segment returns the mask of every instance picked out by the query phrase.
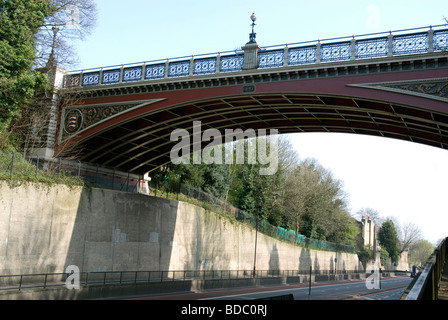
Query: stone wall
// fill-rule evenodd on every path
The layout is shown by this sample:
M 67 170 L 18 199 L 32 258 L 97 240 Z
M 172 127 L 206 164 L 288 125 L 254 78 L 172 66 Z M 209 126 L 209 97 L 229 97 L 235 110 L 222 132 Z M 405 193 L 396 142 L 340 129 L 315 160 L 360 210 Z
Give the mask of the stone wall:
M 63 272 L 68 265 L 77 265 L 81 271 L 190 270 L 212 269 L 219 270 L 252 270 L 254 264 L 255 230 L 249 227 L 187 203 L 139 194 L 100 189 L 71 188 L 61 185 L 49 187 L 38 184 L 27 184 L 12 189 L 4 182 L 0 182 L 0 274 L 15 274 Z M 282 242 L 258 233 L 256 264 L 257 270 L 309 270 L 310 265 L 316 270 L 358 270 L 359 266 L 357 255 L 351 254 L 308 250 Z

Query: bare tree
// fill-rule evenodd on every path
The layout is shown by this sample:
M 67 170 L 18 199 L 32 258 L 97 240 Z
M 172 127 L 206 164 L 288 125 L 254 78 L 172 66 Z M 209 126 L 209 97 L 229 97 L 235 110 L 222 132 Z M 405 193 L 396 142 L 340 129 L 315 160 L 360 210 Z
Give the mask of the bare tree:
M 54 88 L 57 66 L 67 67 L 75 63 L 76 59 L 73 45 L 78 40 L 82 40 L 92 31 L 96 21 L 97 9 L 94 0 L 51 0 L 55 13 L 46 19 L 35 37 L 35 44 L 37 52 L 35 63 L 35 68 L 48 75 L 49 87 L 43 88 L 41 92 L 36 92 L 34 100 L 24 107 L 20 118 L 10 125 L 10 130 L 20 141 L 24 152 L 31 152 L 37 148 L 51 147 L 54 132 L 50 132 L 49 128 L 54 127 L 57 120 L 57 104 L 61 102 Z M 73 101 L 72 97 L 63 101 Z
M 77 60 L 73 45 L 76 41 L 85 39 L 85 37 L 91 33 L 95 25 L 97 17 L 97 8 L 94 0 L 52 0 L 55 7 L 55 13 L 50 17 L 46 19 L 45 23 L 37 34 L 35 39 L 37 51 L 36 63 L 36 67 L 45 67 L 51 59 L 55 59 L 57 65 L 65 67 L 75 64 Z
M 399 227 L 397 225 L 397 229 L 399 240 L 399 245 L 400 253 L 408 249 L 418 241 L 422 239 L 422 232 L 420 228 L 416 225 L 410 222 L 408 222 Z
M 379 226 L 380 225 L 386 220 L 380 216 L 380 212 L 372 208 L 370 208 L 364 207 L 366 208 L 362 208 L 357 212 L 356 217 L 359 221 L 364 216 L 365 218 L 369 217 L 373 220 L 375 224 Z
M 299 164 L 299 157 L 298 153 L 294 149 L 290 137 L 286 135 L 279 135 L 278 140 L 278 155 L 279 165 L 285 177 L 289 176 Z

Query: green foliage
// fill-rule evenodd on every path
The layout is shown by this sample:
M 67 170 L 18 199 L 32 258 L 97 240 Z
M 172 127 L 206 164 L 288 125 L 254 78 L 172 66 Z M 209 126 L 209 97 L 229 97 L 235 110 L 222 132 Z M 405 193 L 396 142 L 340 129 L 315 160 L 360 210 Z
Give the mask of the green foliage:
M 219 164 L 189 164 L 169 165 L 151 174 L 155 185 L 159 185 L 158 189 L 164 188 L 160 185 L 166 176 L 171 181 L 181 182 L 203 190 L 222 200 L 226 200 L 238 208 L 269 222 L 270 224 L 292 230 L 309 238 L 344 244 L 355 245 L 354 240 L 359 233 L 358 225 L 348 212 L 341 182 L 333 177 L 332 173 L 315 161 L 307 159 L 299 162 L 293 154 L 292 148 L 283 140 L 284 148 L 279 160 L 279 167 L 276 173 L 272 175 L 260 175 L 261 164 L 247 162 L 247 150 L 252 141 L 245 140 L 245 163 Z M 227 148 L 223 148 L 223 161 L 235 155 Z M 193 163 L 191 154 L 190 163 Z
M 46 75 L 43 74 L 33 69 L 36 53 L 35 49 L 34 36 L 44 22 L 45 18 L 54 12 L 54 8 L 51 1 L 41 0 L 0 0 L 0 137 L 0 143 L 4 144 L 0 148 L 5 147 L 8 141 L 5 137 L 9 125 L 12 120 L 20 115 L 20 112 L 24 106 L 31 101 L 37 91 L 45 86 L 47 82 Z
M 330 172 L 313 160 L 308 159 L 303 161 L 302 160 L 287 178 L 284 187 L 284 204 L 289 223 L 297 232 L 311 238 L 341 243 L 353 243 L 355 236 L 359 232 L 355 225 L 347 210 L 342 189 L 341 182 L 335 179 Z
M 173 165 L 172 163 L 153 173 L 156 181 L 160 181 L 160 177 L 166 175 L 170 177 L 170 180 L 183 183 L 203 190 L 221 199 L 225 199 L 227 194 L 230 182 L 229 170 L 227 165 L 223 164 L 206 164 L 202 163 L 198 164 L 192 164 L 193 155 L 191 153 L 190 158 L 190 164 L 183 164 Z
M 425 240 L 422 239 L 413 244 L 410 248 L 409 255 L 409 261 L 414 265 L 424 265 L 427 260 L 433 253 L 435 248 L 434 247 L 429 241 Z
M 203 171 L 203 180 L 202 189 L 220 199 L 225 199 L 229 186 L 229 178 L 228 169 L 225 164 L 211 164 L 207 165 Z
M 36 172 L 36 165 L 29 162 L 19 153 L 14 153 L 14 162 L 12 161 L 13 157 L 11 152 L 0 151 L 0 179 L 8 182 L 12 187 L 17 186 L 27 182 L 35 182 L 44 183 L 49 185 L 58 184 L 64 184 L 68 186 L 85 186 L 84 182 L 81 178 L 74 176 L 68 172 L 58 170 L 57 166 L 52 166 L 54 167 L 47 170 L 38 169 Z M 12 168 L 12 174 L 10 173 Z
M 366 248 L 363 248 L 357 252 L 358 258 L 361 263 L 366 267 L 368 263 L 369 263 L 372 258 L 372 254 L 371 250 L 370 250 Z
M 381 265 L 386 266 L 387 264 L 388 258 L 389 260 L 389 255 L 388 251 L 384 248 L 383 248 L 379 251 L 380 255 L 380 259 Z
M 398 262 L 399 256 L 398 239 L 397 232 L 393 223 L 391 220 L 388 220 L 383 223 L 379 232 L 378 237 L 381 247 L 385 249 L 391 258 L 392 262 Z

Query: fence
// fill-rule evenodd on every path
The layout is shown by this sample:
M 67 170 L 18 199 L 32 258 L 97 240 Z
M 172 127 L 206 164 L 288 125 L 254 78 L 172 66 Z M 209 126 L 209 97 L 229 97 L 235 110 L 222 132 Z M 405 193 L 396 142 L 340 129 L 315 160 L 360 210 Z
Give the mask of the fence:
M 23 154 L 19 152 L 11 151 L 0 151 L 0 178 L 18 179 L 40 181 L 54 181 L 54 182 L 71 180 L 74 184 L 79 183 L 86 182 L 95 187 L 99 187 L 116 190 L 132 192 L 140 192 L 140 176 L 100 166 L 97 164 L 93 164 L 70 159 L 60 158 L 53 158 L 49 159 L 41 158 L 37 155 L 29 154 Z
M 406 297 L 406 300 L 438 300 L 438 291 L 444 266 L 448 258 L 447 243 L 448 245 L 448 238 L 445 238 L 439 245 L 427 261 L 425 267 L 416 280 L 410 284 L 409 289 L 408 287 L 409 292 Z
M 311 270 L 309 269 L 305 271 L 295 270 L 257 270 L 254 274 L 254 270 L 193 270 L 171 271 L 115 271 L 93 272 L 79 272 L 77 280 L 80 285 L 125 284 L 183 281 L 200 280 L 213 280 L 236 279 L 289 277 L 307 277 L 306 280 L 309 281 L 310 277 L 314 275 L 314 281 L 319 281 L 336 280 L 336 274 L 341 279 L 359 279 L 370 276 L 364 270 Z M 74 284 L 73 273 L 44 273 L 40 274 L 6 275 L 0 276 L 0 290 L 17 290 L 37 288 L 45 288 L 58 287 Z M 393 274 L 397 276 L 404 276 L 409 274 L 409 272 L 393 270 L 389 271 L 385 270 L 380 273 L 386 276 Z
M 353 246 L 308 238 L 293 231 L 269 223 L 249 213 L 239 209 L 227 202 L 201 190 L 177 181 L 170 181 L 166 178 L 149 181 L 144 181 L 141 176 L 103 167 L 98 165 L 64 158 L 41 159 L 36 155 L 25 155 L 18 152 L 0 151 L 0 177 L 45 180 L 52 179 L 56 181 L 74 177 L 90 184 L 95 187 L 131 192 L 151 194 L 162 197 L 168 197 L 193 203 L 215 212 L 227 215 L 241 222 L 251 226 L 260 232 L 277 239 L 311 249 L 341 252 L 354 253 L 355 249 Z

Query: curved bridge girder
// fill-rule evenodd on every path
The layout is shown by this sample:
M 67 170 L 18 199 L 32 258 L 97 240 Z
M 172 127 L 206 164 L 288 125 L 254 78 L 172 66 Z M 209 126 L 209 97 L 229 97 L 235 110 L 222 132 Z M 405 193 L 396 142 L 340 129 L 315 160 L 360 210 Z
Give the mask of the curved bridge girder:
M 446 67 L 440 69 L 334 77 L 307 77 L 302 79 L 298 73 L 274 74 L 265 75 L 254 73 L 231 79 L 203 79 L 146 85 L 137 83 L 131 86 L 111 88 L 94 88 L 83 92 L 84 97 L 80 101 L 62 109 L 61 122 L 77 109 L 84 122 L 77 122 L 79 131 L 73 132 L 60 128 L 59 149 L 62 153 L 77 145 L 81 160 L 100 164 L 121 170 L 143 174 L 169 162 L 171 149 L 177 142 L 170 141 L 171 132 L 175 129 L 186 129 L 192 132 L 193 121 L 201 121 L 203 130 L 214 128 L 223 131 L 227 129 L 278 129 L 280 133 L 307 132 L 334 132 L 372 135 L 410 141 L 448 149 L 448 104 L 447 85 L 448 73 Z

